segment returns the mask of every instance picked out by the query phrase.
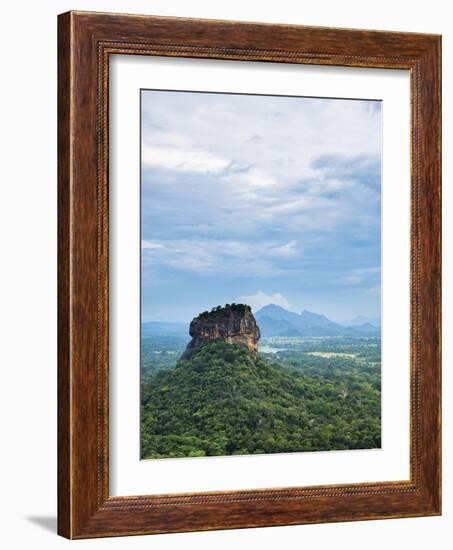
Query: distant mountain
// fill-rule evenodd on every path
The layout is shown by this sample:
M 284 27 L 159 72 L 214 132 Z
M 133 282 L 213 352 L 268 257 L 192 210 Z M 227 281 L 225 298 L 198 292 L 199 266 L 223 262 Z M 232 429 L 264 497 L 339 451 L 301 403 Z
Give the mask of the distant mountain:
M 314 337 L 331 336 L 380 336 L 380 320 L 363 317 L 359 316 L 347 323 L 337 323 L 329 319 L 324 315 L 306 310 L 299 313 L 289 311 L 280 306 L 273 304 L 269 304 L 255 313 L 255 318 L 258 324 L 262 337 L 280 336 L 285 337 L 310 336 Z M 187 337 L 189 332 L 189 323 L 171 322 L 150 321 L 142 323 L 142 337 L 168 336 Z
M 378 317 L 373 318 L 364 316 L 363 315 L 359 315 L 350 320 L 341 321 L 340 324 L 347 327 L 353 327 L 362 325 L 367 324 L 371 325 L 376 328 L 379 328 L 381 325 L 381 319 Z
M 188 323 L 170 322 L 150 321 L 148 322 L 143 322 L 141 326 L 142 337 L 159 336 L 188 336 Z
M 257 313 L 256 318 L 260 331 L 262 337 L 275 336 L 273 335 L 284 336 L 300 336 L 299 331 L 288 321 L 275 319 L 271 317 L 267 316 L 259 316 Z
M 364 323 L 360 325 L 346 327 L 330 320 L 324 315 L 304 310 L 300 314 L 286 310 L 280 306 L 273 304 L 269 304 L 258 311 L 255 315 L 263 337 L 278 336 L 380 336 L 380 329 L 368 323 Z
M 373 333 L 381 334 L 380 333 L 380 327 L 376 327 L 369 323 L 365 323 L 360 325 L 351 327 L 346 327 L 347 329 L 348 330 L 360 333 L 364 335 L 369 335 Z

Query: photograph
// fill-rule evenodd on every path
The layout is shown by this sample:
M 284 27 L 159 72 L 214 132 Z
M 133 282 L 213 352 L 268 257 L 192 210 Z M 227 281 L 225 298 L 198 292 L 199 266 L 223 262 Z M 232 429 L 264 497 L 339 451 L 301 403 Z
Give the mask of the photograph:
M 140 89 L 141 248 L 140 425 L 141 460 L 219 456 L 381 449 L 381 232 L 382 100 L 169 90 Z

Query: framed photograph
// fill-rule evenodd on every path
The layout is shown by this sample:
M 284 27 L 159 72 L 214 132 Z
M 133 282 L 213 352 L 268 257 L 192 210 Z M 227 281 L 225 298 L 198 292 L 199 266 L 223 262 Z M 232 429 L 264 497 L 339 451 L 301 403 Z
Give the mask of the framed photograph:
M 81 12 L 59 15 L 58 195 L 59 211 L 58 531 L 67 539 L 435 515 L 441 514 L 440 317 L 441 291 L 440 223 L 441 207 L 441 38 L 435 35 Z

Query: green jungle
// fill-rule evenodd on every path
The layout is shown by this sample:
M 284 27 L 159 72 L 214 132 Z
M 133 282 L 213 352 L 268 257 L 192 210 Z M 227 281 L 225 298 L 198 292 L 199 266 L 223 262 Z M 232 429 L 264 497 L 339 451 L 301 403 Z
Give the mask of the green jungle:
M 273 337 L 260 339 L 260 351 L 256 357 L 245 347 L 222 343 L 207 343 L 195 350 L 188 359 L 179 359 L 187 341 L 186 337 L 177 335 L 142 337 L 141 370 L 141 459 L 191 457 L 363 449 L 375 449 L 381 447 L 381 346 L 379 337 Z

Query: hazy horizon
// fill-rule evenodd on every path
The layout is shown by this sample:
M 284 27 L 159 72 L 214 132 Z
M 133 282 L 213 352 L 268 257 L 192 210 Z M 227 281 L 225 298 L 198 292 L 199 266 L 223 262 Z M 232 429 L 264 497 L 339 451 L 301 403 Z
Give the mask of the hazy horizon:
M 287 311 L 293 313 L 300 314 L 306 311 L 310 313 L 314 313 L 318 314 L 323 315 L 330 320 L 340 324 L 350 321 L 355 321 L 361 318 L 367 319 L 364 323 L 378 320 L 381 321 L 381 315 L 370 316 L 366 315 L 354 315 L 347 319 L 334 318 L 324 314 L 322 311 L 315 310 L 311 310 L 304 308 L 301 310 L 295 310 L 284 308 Z M 142 316 L 142 322 L 145 323 L 153 322 L 160 323 L 174 323 L 189 324 L 193 318 L 203 311 L 200 311 L 193 314 L 191 318 L 177 320 L 171 319 L 167 319 L 165 320 L 152 318 L 148 319 Z M 255 315 L 262 309 L 268 305 L 278 305 L 276 304 L 270 303 L 255 309 L 252 308 L 252 313 Z M 215 304 L 218 305 L 224 306 L 227 304 Z

